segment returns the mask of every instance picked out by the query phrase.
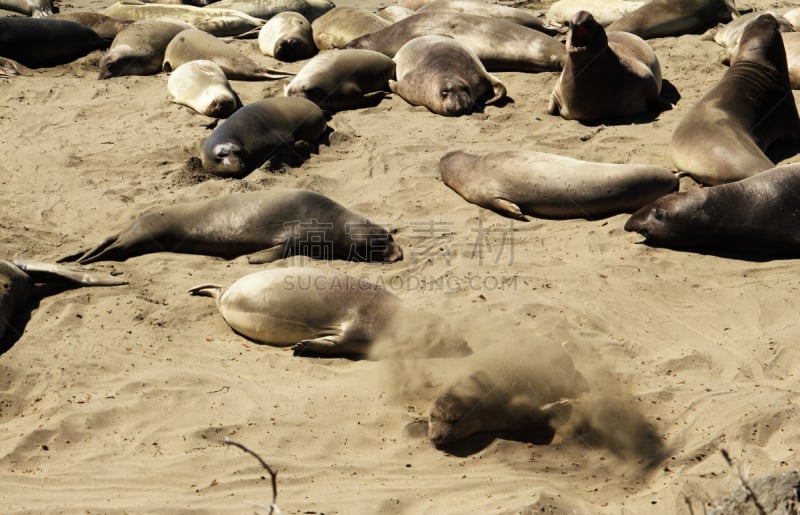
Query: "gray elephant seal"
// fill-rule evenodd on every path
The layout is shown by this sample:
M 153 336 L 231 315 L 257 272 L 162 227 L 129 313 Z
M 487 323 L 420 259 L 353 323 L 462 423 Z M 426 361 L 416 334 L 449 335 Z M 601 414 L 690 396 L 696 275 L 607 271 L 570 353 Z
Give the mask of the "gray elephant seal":
M 397 81 L 389 80 L 390 89 L 411 104 L 425 106 L 433 113 L 449 116 L 457 116 L 470 113 L 477 108 L 497 102 L 506 97 L 506 88 L 498 78 L 488 73 L 474 52 L 449 36 L 429 35 L 413 39 L 401 47 L 395 56 Z
M 187 106 L 199 113 L 208 116 L 218 118 L 227 118 L 241 106 L 241 102 L 238 96 L 232 88 L 223 71 L 215 62 L 206 60 L 196 60 L 183 64 L 171 73 L 168 82 L 168 90 L 176 103 Z
M 550 6 L 546 18 L 548 22 L 553 25 L 567 25 L 578 11 L 586 11 L 590 12 L 597 22 L 605 27 L 618 20 L 624 15 L 637 9 L 647 2 L 632 1 L 628 0 L 559 0 Z
M 685 115 L 674 130 L 670 145 L 672 158 L 677 168 L 707 186 L 739 180 L 773 167 L 773 162 L 763 153 L 776 142 L 800 144 L 800 120 L 790 88 L 785 51 L 775 18 L 770 15 L 761 15 L 745 27 L 738 53 L 719 83 L 701 98 Z
M 219 0 L 211 5 L 212 8 L 230 9 L 242 12 L 254 17 L 267 20 L 282 12 L 292 11 L 302 14 L 307 20 L 312 21 L 334 8 L 334 4 L 328 0 Z
M 291 97 L 274 97 L 250 103 L 238 110 L 214 130 L 202 146 L 201 158 L 204 170 L 214 174 L 229 177 L 242 177 L 257 168 L 282 149 L 289 149 L 295 154 L 308 154 L 317 142 L 324 136 L 327 126 L 325 115 L 317 105 L 305 98 Z
M 769 14 L 776 18 L 780 32 L 794 32 L 794 27 L 789 21 L 772 11 L 764 12 L 753 12 L 742 15 L 728 23 L 720 27 L 708 31 L 704 34 L 703 39 L 711 39 L 716 43 L 725 48 L 720 60 L 724 64 L 729 64 L 732 58 L 738 53 L 740 40 L 746 26 L 762 14 Z
M 103 10 L 102 13 L 113 18 L 124 20 L 140 20 L 158 18 L 178 19 L 188 23 L 197 28 L 219 37 L 240 35 L 262 26 L 266 21 L 232 9 L 224 9 L 213 7 L 198 7 L 190 5 L 172 5 L 145 3 L 137 0 L 122 0 Z
M 377 16 L 391 23 L 394 23 L 415 14 L 415 11 L 398 5 L 392 5 L 379 10 L 376 13 Z
M 149 19 L 135 22 L 122 29 L 115 38 L 109 50 L 100 62 L 98 79 L 107 79 L 113 77 L 131 75 L 153 75 L 161 71 L 166 49 L 171 40 L 178 34 L 193 27 L 189 24 L 179 20 Z
M 54 7 L 53 0 L 0 0 L 0 9 L 15 12 L 36 18 L 42 18 L 58 12 L 58 8 Z
M 258 272 L 242 277 L 227 288 L 215 285 L 202 285 L 188 290 L 193 294 L 213 297 L 222 316 L 234 331 L 257 342 L 278 346 L 292 346 L 295 355 L 334 357 L 339 356 L 365 357 L 378 339 L 397 339 L 397 345 L 403 347 L 399 357 L 446 356 L 462 356 L 470 353 L 467 343 L 438 316 L 409 309 L 403 306 L 397 297 L 378 285 L 334 270 L 305 267 L 289 267 Z
M 169 72 L 175 69 L 182 64 L 195 60 L 202 59 L 210 60 L 218 64 L 224 71 L 229 80 L 273 80 L 282 78 L 292 73 L 262 66 L 216 37 L 202 30 L 196 29 L 189 29 L 181 32 L 172 38 L 164 53 L 163 70 Z
M 303 255 L 320 259 L 340 259 L 356 261 L 394 262 L 402 259 L 402 250 L 386 230 L 329 198 L 311 191 L 290 189 L 251 192 L 210 200 L 193 202 L 155 209 L 139 217 L 125 230 L 106 238 L 94 248 L 66 257 L 62 261 L 73 260 L 83 264 L 104 260 L 122 261 L 132 257 L 160 251 L 217 256 L 230 259 L 247 254 L 250 264 L 260 264 L 295 255 Z
M 663 104 L 660 95 L 662 84 L 660 64 L 651 47 L 640 37 L 624 32 L 606 32 L 587 11 L 580 11 L 573 16 L 567 39 L 567 60 L 552 93 L 547 110 L 551 114 L 587 122 L 594 122 L 660 111 Z
M 486 16 L 507 20 L 539 31 L 552 36 L 557 34 L 557 30 L 545 25 L 541 18 L 526 10 L 474 0 L 434 0 L 417 9 L 417 13 L 432 12 L 450 12 Z
M 646 245 L 688 250 L 721 251 L 771 257 L 800 257 L 800 219 L 797 206 L 797 193 L 800 189 L 800 164 L 791 164 L 775 167 L 736 182 L 667 195 L 636 211 L 625 225 L 625 230 L 642 234 Z
M 262 54 L 287 62 L 292 62 L 308 58 L 314 55 L 317 51 L 313 38 L 311 25 L 303 15 L 292 11 L 287 11 L 276 15 L 268 21 L 261 29 L 258 36 L 258 46 Z
M 390 22 L 364 9 L 353 7 L 341 6 L 333 9 L 314 21 L 312 27 L 314 41 L 319 50 L 343 49 L 352 41 L 358 37 L 378 31 L 389 26 Z
M 10 59 L 30 68 L 50 67 L 68 63 L 86 55 L 93 51 L 107 48 L 110 42 L 99 37 L 94 31 L 80 24 L 71 21 L 42 18 L 31 18 L 16 16 L 0 17 L 0 56 Z
M 672 172 L 656 166 L 646 165 L 596 163 L 533 151 L 506 151 L 480 156 L 458 151 L 446 154 L 440 161 L 439 168 L 444 183 L 468 201 L 510 217 L 525 220 L 527 215 L 550 218 L 597 218 L 634 210 L 678 188 L 678 179 Z
M 49 19 L 57 19 L 75 22 L 90 28 L 102 38 L 112 41 L 121 30 L 132 23 L 134 20 L 118 20 L 97 12 L 71 11 L 70 12 L 58 13 L 48 16 Z
M 312 58 L 286 86 L 284 91 L 286 96 L 307 98 L 326 111 L 338 111 L 369 106 L 379 103 L 389 89 L 388 83 L 395 71 L 395 62 L 383 54 L 369 50 L 354 49 L 325 51 Z
M 726 22 L 739 15 L 734 4 L 734 0 L 651 0 L 638 9 L 627 14 L 607 27 L 607 31 L 622 31 L 634 34 L 645 39 L 702 32 L 719 22 Z
M 376 32 L 355 39 L 347 47 L 371 49 L 393 57 L 402 46 L 413 38 L 425 35 L 438 34 L 451 36 L 475 52 L 488 71 L 519 71 L 536 72 L 562 69 L 566 56 L 565 46 L 546 34 L 505 20 L 482 16 L 443 12 L 432 12 L 415 14 Z
M 127 282 L 109 276 L 91 273 L 85 270 L 47 263 L 24 261 L 8 261 L 0 259 L 0 341 L 9 328 L 19 334 L 23 331 L 13 325 L 14 314 L 27 304 L 32 296 L 35 284 L 57 282 L 80 286 L 111 286 L 127 284 Z

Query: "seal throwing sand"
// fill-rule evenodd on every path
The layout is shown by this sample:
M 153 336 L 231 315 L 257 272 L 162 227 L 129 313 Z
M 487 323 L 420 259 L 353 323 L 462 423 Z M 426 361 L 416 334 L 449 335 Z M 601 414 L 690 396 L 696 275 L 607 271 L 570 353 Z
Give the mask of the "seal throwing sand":
M 234 331 L 257 342 L 283 347 L 292 346 L 295 355 L 321 356 L 366 357 L 373 343 L 382 338 L 396 339 L 402 350 L 399 355 L 405 357 L 463 356 L 471 352 L 466 342 L 440 317 L 404 307 L 397 297 L 380 286 L 359 278 L 334 270 L 305 267 L 290 267 L 261 271 L 242 277 L 227 288 L 215 285 L 200 285 L 189 290 L 190 294 L 213 297 L 222 316 Z

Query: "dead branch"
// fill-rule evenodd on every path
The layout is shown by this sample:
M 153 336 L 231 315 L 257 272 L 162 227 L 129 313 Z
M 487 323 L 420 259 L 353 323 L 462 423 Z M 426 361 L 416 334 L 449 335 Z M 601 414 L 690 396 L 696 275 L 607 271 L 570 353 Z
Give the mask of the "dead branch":
M 767 513 L 763 506 L 759 502 L 755 493 L 745 479 L 738 468 L 734 467 L 732 460 L 726 449 L 721 449 L 721 452 L 728 465 L 735 471 L 742 486 L 748 494 L 748 496 L 753 502 L 760 515 L 767 515 Z
M 268 515 L 280 515 L 281 513 L 276 504 L 277 494 L 277 473 L 262 459 L 260 455 L 242 444 L 231 440 L 226 437 L 222 443 L 235 446 L 255 457 L 259 462 L 268 472 L 271 478 L 273 496 Z

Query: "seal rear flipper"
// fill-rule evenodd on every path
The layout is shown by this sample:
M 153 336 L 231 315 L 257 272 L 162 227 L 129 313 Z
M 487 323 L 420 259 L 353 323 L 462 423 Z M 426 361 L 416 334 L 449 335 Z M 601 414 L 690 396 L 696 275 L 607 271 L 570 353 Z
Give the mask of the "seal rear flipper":
M 285 241 L 279 244 L 246 256 L 246 259 L 249 264 L 263 264 L 270 263 L 288 256 Z
M 216 300 L 224 289 L 224 287 L 219 285 L 213 284 L 202 284 L 189 289 L 186 291 L 192 295 L 212 297 Z
M 494 95 L 492 97 L 485 101 L 485 105 L 490 105 L 498 102 L 503 99 L 507 96 L 507 90 L 503 83 L 496 77 L 492 75 L 489 75 L 490 84 L 492 85 Z
M 76 261 L 80 264 L 89 264 L 104 259 L 114 259 L 108 256 L 109 250 L 117 241 L 119 237 L 119 233 L 106 238 L 97 246 L 91 249 L 71 255 L 59 259 L 58 262 L 63 262 Z
M 365 352 L 365 346 L 359 342 L 354 342 L 345 338 L 344 335 L 331 335 L 309 340 L 304 340 L 291 347 L 294 356 L 309 356 L 332 357 L 357 356 L 362 357 Z
M 29 76 L 33 75 L 33 70 L 11 59 L 0 57 L 0 77 L 10 77 L 20 75 L 25 76 Z
M 499 198 L 492 198 L 488 203 L 489 208 L 501 214 L 523 221 L 528 221 L 528 219 L 521 211 L 518 205 L 508 200 Z
M 108 274 L 93 273 L 79 267 L 69 267 L 57 264 L 17 260 L 12 262 L 27 274 L 36 282 L 59 280 L 64 280 L 71 283 L 86 286 L 115 286 L 128 284 L 128 282 L 123 280 L 117 279 Z

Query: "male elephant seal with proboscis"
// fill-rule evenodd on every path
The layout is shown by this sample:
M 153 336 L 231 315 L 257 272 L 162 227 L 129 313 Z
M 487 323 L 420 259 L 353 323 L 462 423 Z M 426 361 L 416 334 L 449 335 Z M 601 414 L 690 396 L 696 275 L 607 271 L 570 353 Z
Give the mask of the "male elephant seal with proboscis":
M 506 88 L 498 78 L 488 73 L 483 65 L 473 51 L 449 36 L 431 35 L 413 39 L 400 48 L 395 56 L 397 80 L 389 80 L 390 89 L 411 104 L 424 106 L 434 113 L 449 116 L 456 116 L 468 114 L 475 110 L 502 100 L 506 95 Z
M 779 142 L 795 145 L 800 144 L 800 120 L 790 86 L 784 45 L 775 18 L 770 15 L 762 15 L 746 26 L 741 38 L 739 50 L 731 65 L 719 82 L 686 113 L 673 132 L 670 145 L 670 153 L 677 168 L 702 184 L 713 185 L 740 180 L 773 167 L 774 163 L 764 153 L 772 145 Z
M 244 193 L 207 201 L 199 201 L 152 210 L 136 219 L 130 227 L 105 239 L 94 248 L 66 257 L 61 261 L 72 260 L 85 264 L 103 260 L 122 260 L 147 253 L 164 251 L 207 255 L 231 258 L 247 254 L 249 263 L 264 263 L 295 255 L 304 255 L 320 259 L 341 259 L 359 261 L 394 262 L 402 259 L 402 250 L 386 230 L 329 198 L 314 192 L 303 190 L 276 190 Z
M 239 98 L 228 81 L 223 70 L 214 61 L 202 60 L 195 60 L 183 64 L 172 72 L 168 80 L 168 90 L 176 103 L 187 106 L 199 113 L 208 116 L 218 118 L 227 118 L 240 107 L 241 103 Z
M 579 11 L 572 19 L 567 40 L 567 60 L 552 93 L 547 110 L 549 114 L 560 115 L 566 119 L 575 119 L 586 122 L 596 122 L 660 111 L 664 103 L 660 96 L 662 81 L 660 64 L 651 47 L 640 37 L 624 32 L 606 32 L 587 11 Z
M 439 169 L 444 183 L 470 202 L 513 218 L 527 220 L 526 215 L 550 218 L 597 218 L 634 210 L 677 189 L 678 180 L 675 174 L 663 168 L 650 165 L 601 163 L 582 161 L 557 155 L 531 151 L 515 151 L 499 152 L 481 156 L 458 151 L 447 154 L 440 160 Z
M 189 293 L 213 297 L 222 316 L 234 331 L 257 342 L 278 346 L 292 346 L 296 355 L 365 357 L 376 341 L 396 343 L 397 357 L 414 357 L 463 356 L 471 352 L 465 340 L 453 330 L 446 321 L 438 316 L 404 307 L 397 297 L 380 286 L 357 277 L 333 270 L 304 267 L 291 267 L 257 272 L 241 278 L 227 288 L 215 285 L 203 285 L 191 289 Z M 384 356 L 394 355 L 390 349 Z

